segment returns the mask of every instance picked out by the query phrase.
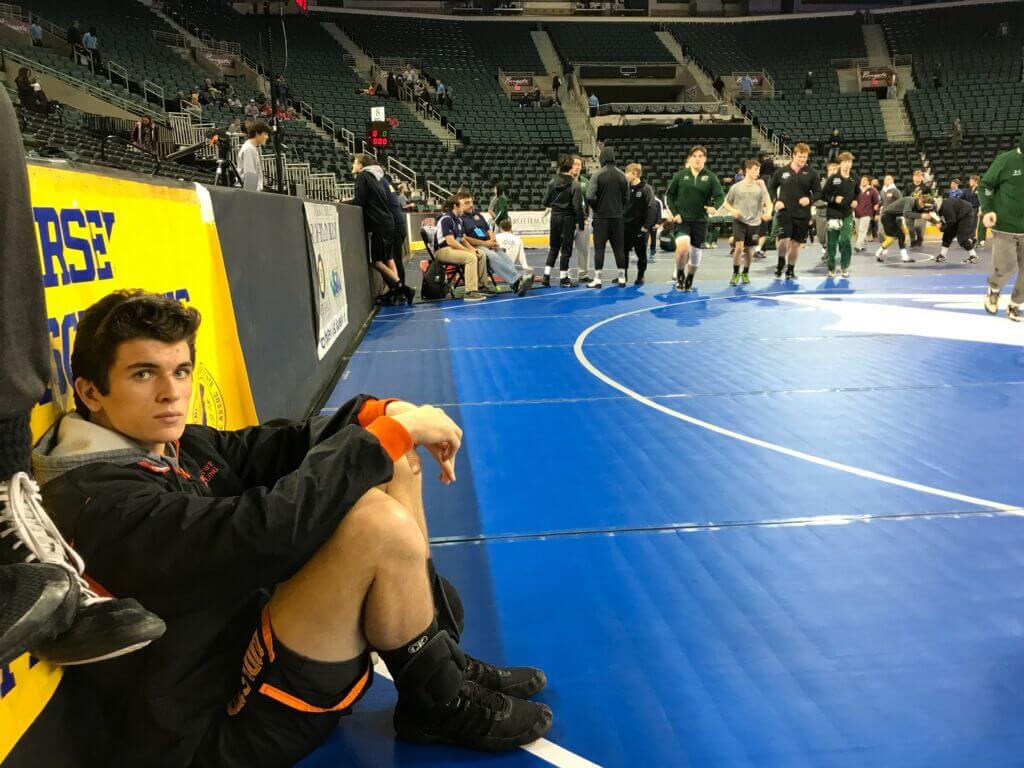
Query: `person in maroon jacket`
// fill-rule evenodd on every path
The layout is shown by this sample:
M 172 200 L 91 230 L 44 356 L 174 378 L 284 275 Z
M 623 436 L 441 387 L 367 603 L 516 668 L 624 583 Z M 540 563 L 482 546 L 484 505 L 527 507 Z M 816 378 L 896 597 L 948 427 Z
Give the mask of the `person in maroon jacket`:
M 857 222 L 855 248 L 857 252 L 863 252 L 870 229 L 871 223 L 878 214 L 880 205 L 880 196 L 878 191 L 872 184 L 868 176 L 861 176 L 859 192 L 854 213 Z
M 464 619 L 458 593 L 432 569 L 417 446 L 422 446 L 436 459 L 443 484 L 454 483 L 462 432 L 440 409 L 359 395 L 332 415 L 229 432 L 187 423 L 199 313 L 163 296 L 127 290 L 108 295 L 80 315 L 72 357 L 76 409 L 44 436 L 32 458 L 45 499 L 63 533 L 89 558 L 91 578 L 113 593 L 144 599 L 166 619 L 167 635 L 134 657 L 93 667 L 114 743 L 103 746 L 104 766 L 253 768 L 292 765 L 319 746 L 371 684 L 370 648 L 376 649 L 399 689 L 393 724 L 400 739 L 497 751 L 532 742 L 549 730 L 552 718 L 548 707 L 524 700 L 545 687 L 544 673 L 532 668 L 499 669 L 466 656 L 458 645 Z

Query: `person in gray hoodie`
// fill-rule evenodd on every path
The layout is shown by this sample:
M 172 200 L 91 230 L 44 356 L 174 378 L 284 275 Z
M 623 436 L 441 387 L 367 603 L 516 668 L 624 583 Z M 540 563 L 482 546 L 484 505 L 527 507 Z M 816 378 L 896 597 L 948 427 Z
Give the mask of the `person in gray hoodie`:
M 613 147 L 606 147 L 601 150 L 599 157 L 601 168 L 590 181 L 587 192 L 587 204 L 593 212 L 594 262 L 595 270 L 594 278 L 588 285 L 592 288 L 600 288 L 602 284 L 602 273 L 606 245 L 610 242 L 618 271 L 616 283 L 621 287 L 626 287 L 626 254 L 624 244 L 624 225 L 623 216 L 629 201 L 629 184 L 623 171 L 616 167 L 616 157 Z

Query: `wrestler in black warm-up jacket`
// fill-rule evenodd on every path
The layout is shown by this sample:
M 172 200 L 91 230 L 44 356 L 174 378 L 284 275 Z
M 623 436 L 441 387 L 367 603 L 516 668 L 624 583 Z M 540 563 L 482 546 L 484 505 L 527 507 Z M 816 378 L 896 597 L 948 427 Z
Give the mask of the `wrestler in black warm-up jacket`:
M 768 184 L 768 190 L 773 200 L 781 200 L 784 204 L 784 210 L 777 212 L 782 215 L 787 215 L 791 218 L 802 218 L 809 219 L 811 215 L 811 207 L 820 197 L 820 178 L 818 173 L 808 165 L 803 167 L 799 172 L 794 171 L 789 164 L 776 169 Z M 800 204 L 800 198 L 808 197 L 811 204 L 806 207 Z
M 89 576 L 116 596 L 135 598 L 166 621 L 166 636 L 139 652 L 78 670 L 102 694 L 107 733 L 119 734 L 102 765 L 185 768 L 206 728 L 237 689 L 242 660 L 262 602 L 271 589 L 297 572 L 333 533 L 346 514 L 366 492 L 392 479 L 394 463 L 413 445 L 400 424 L 383 415 L 386 402 L 359 395 L 331 416 L 231 431 L 188 425 L 179 443 L 168 446 L 169 457 L 148 454 L 117 433 L 84 423 L 74 425 L 81 433 L 99 436 L 93 449 L 76 446 L 54 453 L 63 426 L 59 424 L 42 439 L 33 457 L 46 505 L 64 535 L 86 559 Z

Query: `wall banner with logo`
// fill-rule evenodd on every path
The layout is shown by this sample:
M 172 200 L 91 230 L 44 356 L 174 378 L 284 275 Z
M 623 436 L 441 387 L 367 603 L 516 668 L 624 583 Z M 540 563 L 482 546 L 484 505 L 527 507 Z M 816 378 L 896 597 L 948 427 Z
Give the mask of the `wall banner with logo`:
M 312 246 L 312 271 L 317 310 L 317 349 L 318 359 L 322 360 L 348 325 L 348 303 L 346 294 L 339 226 L 339 217 L 337 208 L 331 204 L 304 202 L 304 206 L 307 228 Z
M 516 234 L 522 236 L 537 236 L 542 235 L 546 236 L 550 234 L 550 210 L 543 210 L 539 211 L 510 211 L 509 216 L 512 223 L 512 231 Z
M 189 421 L 223 429 L 237 429 L 256 423 L 256 413 L 236 328 L 234 312 L 212 211 L 205 189 L 156 185 L 65 169 L 28 165 L 31 198 L 38 239 L 53 359 L 52 385 L 32 414 L 33 435 L 38 439 L 64 411 L 72 408 L 71 350 L 80 313 L 113 290 L 140 288 L 178 299 L 199 310 L 203 318 L 197 341 L 193 396 Z M 25 655 L 0 670 L 0 762 L 8 754 L 56 691 L 60 677 L 59 669 Z

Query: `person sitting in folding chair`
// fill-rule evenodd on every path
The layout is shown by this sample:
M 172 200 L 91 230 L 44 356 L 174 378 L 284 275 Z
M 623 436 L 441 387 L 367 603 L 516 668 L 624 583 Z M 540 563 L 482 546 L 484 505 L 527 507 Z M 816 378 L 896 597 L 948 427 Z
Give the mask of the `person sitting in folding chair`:
M 456 193 L 445 201 L 442 207 L 444 213 L 438 222 L 434 237 L 434 258 L 442 263 L 456 265 L 464 268 L 465 293 L 463 297 L 465 301 L 480 301 L 486 299 L 487 295 L 480 291 L 480 281 L 487 278 L 487 258 L 485 253 L 463 242 L 464 230 L 462 216 L 465 201 L 471 197 L 464 193 Z

